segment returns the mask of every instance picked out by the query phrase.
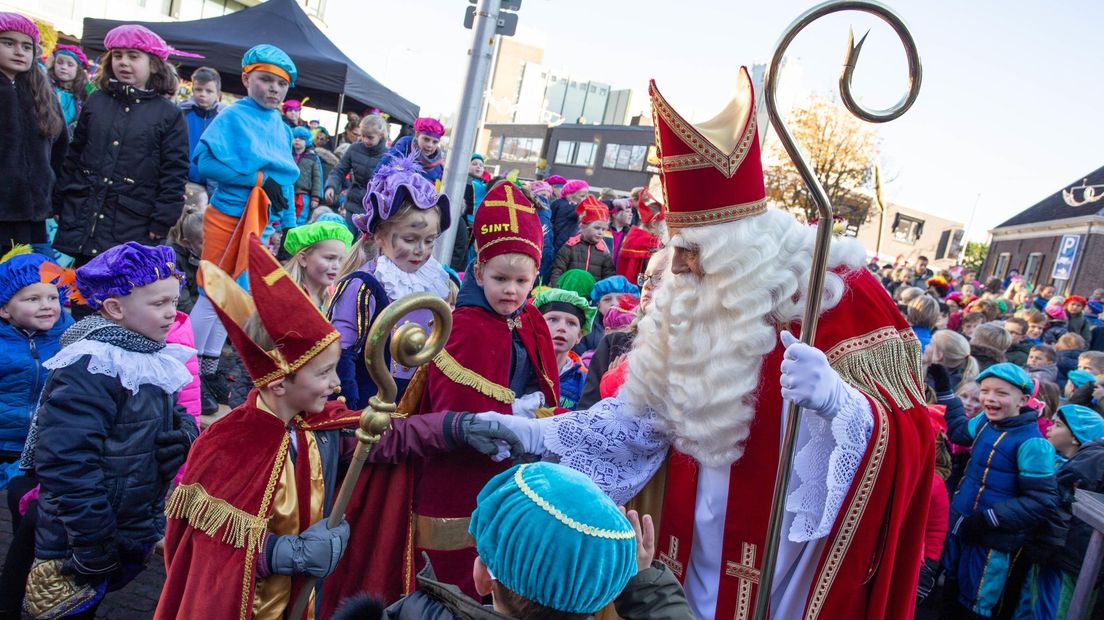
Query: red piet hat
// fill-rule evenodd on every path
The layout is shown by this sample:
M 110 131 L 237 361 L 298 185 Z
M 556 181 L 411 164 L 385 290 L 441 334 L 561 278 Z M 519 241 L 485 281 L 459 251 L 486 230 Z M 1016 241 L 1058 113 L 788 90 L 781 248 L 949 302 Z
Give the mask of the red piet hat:
M 207 260 L 201 263 L 205 291 L 227 329 L 230 340 L 238 351 L 256 387 L 264 387 L 298 370 L 339 338 L 339 334 L 262 244 L 256 235 L 249 236 L 248 272 L 252 296 L 237 285 L 232 277 Z M 255 313 L 276 346 L 273 351 L 267 351 L 245 334 L 244 325 Z
M 502 181 L 488 191 L 476 212 L 473 227 L 476 250 L 479 262 L 484 263 L 501 254 L 518 253 L 532 257 L 536 263 L 540 265 L 543 240 L 543 230 L 535 208 L 519 188 L 507 181 Z
M 642 189 L 638 196 L 637 203 L 637 210 L 641 219 L 642 223 L 647 224 L 657 221 L 663 220 L 665 216 L 663 204 L 656 199 L 648 189 Z
M 1087 305 L 1087 300 L 1085 297 L 1078 295 L 1072 295 L 1065 298 L 1062 304 L 1063 308 L 1073 302 L 1079 302 L 1083 306 Z
M 716 118 L 694 125 L 690 124 L 667 103 L 652 80 L 649 87 L 653 110 L 653 118 L 663 183 L 668 226 L 673 229 L 735 221 L 765 212 L 767 206 L 756 120 L 753 88 L 746 67 L 741 67 L 736 96 Z
M 577 214 L 580 220 L 580 224 L 584 226 L 593 222 L 601 220 L 608 221 L 610 216 L 608 207 L 602 202 L 588 194 L 575 208 Z

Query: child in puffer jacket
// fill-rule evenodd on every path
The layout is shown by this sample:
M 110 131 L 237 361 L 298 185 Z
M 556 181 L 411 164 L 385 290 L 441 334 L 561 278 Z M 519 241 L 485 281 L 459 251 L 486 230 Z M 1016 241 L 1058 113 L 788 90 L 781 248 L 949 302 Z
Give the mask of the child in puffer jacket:
M 185 366 L 192 376 L 192 381 L 183 387 L 177 395 L 177 403 L 185 409 L 193 418 L 197 429 L 200 428 L 201 407 L 200 402 L 200 384 L 198 359 L 197 355 L 193 355 L 185 362 Z M 194 334 L 189 316 L 185 312 L 178 311 L 173 325 L 166 337 L 166 344 L 178 344 L 194 350 Z M 179 484 L 184 470 L 183 465 L 174 478 L 174 484 Z

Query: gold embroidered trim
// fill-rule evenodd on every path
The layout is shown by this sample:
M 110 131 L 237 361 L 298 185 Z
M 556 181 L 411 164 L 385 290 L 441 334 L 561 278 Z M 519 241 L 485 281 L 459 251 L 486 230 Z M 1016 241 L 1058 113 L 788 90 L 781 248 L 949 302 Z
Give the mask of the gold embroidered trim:
M 733 151 L 726 154 L 711 141 L 703 136 L 695 127 L 683 119 L 666 101 L 656 87 L 652 89 L 653 118 L 662 118 L 683 143 L 697 153 L 701 157 L 697 158 L 692 155 L 681 155 L 661 157 L 661 164 L 664 172 L 674 172 L 711 166 L 717 170 L 727 178 L 732 178 L 746 157 L 756 135 L 756 119 L 753 106 L 749 112 L 743 132 Z M 657 123 L 657 145 L 661 145 Z
M 272 500 L 277 482 L 282 471 L 287 454 L 291 436 L 285 432 L 282 439 L 258 513 L 255 517 L 267 519 L 268 510 Z M 246 549 L 246 556 L 244 564 L 241 605 L 239 612 L 239 620 L 246 620 L 252 609 L 253 594 L 250 587 L 255 570 L 255 554 L 259 549 L 250 544 Z
M 279 368 L 254 381 L 255 387 L 263 387 L 297 370 L 303 366 L 316 356 L 323 350 L 339 338 L 339 333 L 336 331 L 331 331 L 294 362 L 287 365 L 287 369 Z M 279 361 L 274 360 L 279 365 Z M 271 358 L 271 352 L 269 354 Z
M 223 530 L 222 541 L 237 549 L 241 549 L 248 544 L 259 548 L 267 523 L 267 518 L 257 517 L 235 507 L 224 500 L 211 496 L 199 483 L 178 486 L 172 494 L 165 508 L 166 518 L 184 520 L 194 528 L 214 538 L 219 530 Z
M 511 236 L 501 237 L 494 239 L 489 242 L 477 247 L 476 251 L 478 255 L 488 248 L 502 242 L 511 241 L 517 241 L 522 242 L 530 246 L 536 250 L 539 255 L 541 252 L 541 248 L 532 241 L 523 237 Z
M 559 521 L 574 530 L 589 536 L 617 540 L 626 540 L 635 538 L 634 530 L 614 530 L 599 528 L 579 522 L 562 512 L 534 491 L 523 478 L 523 473 L 530 465 L 521 465 L 514 474 L 514 481 L 522 492 L 532 501 Z
M 898 330 L 893 327 L 884 327 L 861 336 L 840 342 L 825 353 L 829 362 L 846 382 L 888 406 L 882 393 L 888 394 L 896 406 L 903 409 L 919 405 L 925 402 L 921 385 L 921 366 L 919 341 L 911 329 Z
M 512 404 L 516 397 L 511 389 L 493 382 L 473 371 L 464 367 L 443 348 L 433 360 L 434 365 L 449 379 L 455 383 L 471 388 L 484 395 L 506 404 Z
M 424 549 L 436 551 L 451 551 L 475 547 L 475 542 L 469 532 L 470 517 L 448 518 L 437 518 L 414 514 L 414 524 L 415 546 Z
M 763 213 L 767 210 L 767 200 L 764 198 L 759 200 L 702 211 L 681 212 L 667 210 L 667 223 L 669 228 L 677 228 L 691 226 L 715 224 L 738 220 Z
M 274 283 L 287 276 L 287 272 L 281 267 L 277 266 L 274 270 L 262 278 L 266 285 L 270 287 L 274 285 Z
M 874 414 L 878 417 L 877 434 L 872 447 L 871 455 L 865 468 L 854 496 L 847 509 L 836 537 L 832 542 L 828 557 L 817 579 L 804 620 L 816 620 L 819 615 L 860 522 L 871 496 L 887 450 L 889 437 L 888 416 L 883 404 L 875 399 L 873 404 Z

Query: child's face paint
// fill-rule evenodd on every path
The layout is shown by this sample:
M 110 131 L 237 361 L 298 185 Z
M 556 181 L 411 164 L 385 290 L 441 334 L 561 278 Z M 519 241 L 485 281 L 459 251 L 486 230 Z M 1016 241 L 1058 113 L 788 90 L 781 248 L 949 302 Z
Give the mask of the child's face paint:
M 288 405 L 298 411 L 306 413 L 317 413 L 323 410 L 329 398 L 341 384 L 335 369 L 342 353 L 339 342 L 334 342 L 294 373 L 294 377 L 282 380 L 285 391 L 283 398 Z
M 550 311 L 543 314 L 552 337 L 554 350 L 557 355 L 562 355 L 568 352 L 582 339 L 581 328 L 578 317 L 570 313 L 559 311 Z
M 180 289 L 180 281 L 174 277 L 164 279 L 133 289 L 129 296 L 106 299 L 103 305 L 103 313 L 111 320 L 154 341 L 164 342 L 175 321 Z
M 986 377 L 980 384 L 980 401 L 985 415 L 993 422 L 1018 415 L 1020 409 L 1028 399 L 1028 395 L 1024 394 L 1020 389 L 1008 382 L 996 377 Z
M 289 85 L 288 81 L 281 76 L 262 70 L 256 70 L 242 74 L 242 81 L 250 98 L 259 105 L 267 109 L 278 109 L 286 96 Z M 296 110 L 296 120 L 299 114 Z
M 383 223 L 375 234 L 375 240 L 381 251 L 404 272 L 413 273 L 419 270 L 432 255 L 435 242 L 439 233 L 440 217 L 437 208 L 425 210 L 415 209 L 400 219 Z
M 322 290 L 331 286 L 335 283 L 340 270 L 341 264 L 348 250 L 342 240 L 328 239 L 317 243 L 297 255 L 297 260 L 302 268 L 307 280 L 314 290 Z
M 979 397 L 979 387 L 975 384 L 971 384 L 960 391 L 958 395 L 962 402 L 965 410 L 966 416 L 969 418 L 978 414 L 981 409 L 981 403 Z
M 110 58 L 112 73 L 118 81 L 145 90 L 152 72 L 149 54 L 138 49 L 113 49 Z
M 485 263 L 477 264 L 475 271 L 477 283 L 483 290 L 488 302 L 496 313 L 505 316 L 510 316 L 524 304 L 537 276 L 537 266 L 531 259 L 527 261 L 512 260 L 510 254 L 496 256 Z
M 7 321 L 14 326 L 27 331 L 34 332 L 38 331 L 45 332 L 52 328 L 60 316 L 61 311 L 58 290 L 55 285 L 46 283 L 34 283 L 20 289 L 4 306 L 0 307 L 0 317 Z

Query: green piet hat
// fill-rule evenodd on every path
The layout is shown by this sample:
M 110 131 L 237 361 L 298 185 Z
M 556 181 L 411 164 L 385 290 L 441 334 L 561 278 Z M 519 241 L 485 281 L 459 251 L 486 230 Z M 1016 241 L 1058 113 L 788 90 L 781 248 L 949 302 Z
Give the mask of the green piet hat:
M 542 314 L 549 311 L 560 311 L 573 314 L 579 319 L 582 335 L 586 335 L 591 331 L 597 310 L 588 303 L 586 299 L 571 291 L 555 288 L 543 290 L 537 294 L 534 300 L 534 305 Z
M 290 254 L 294 255 L 304 248 L 325 240 L 338 240 L 343 242 L 347 250 L 351 247 L 354 237 L 346 225 L 329 221 L 319 221 L 314 223 L 296 227 L 289 230 L 286 235 L 284 242 L 284 248 Z

